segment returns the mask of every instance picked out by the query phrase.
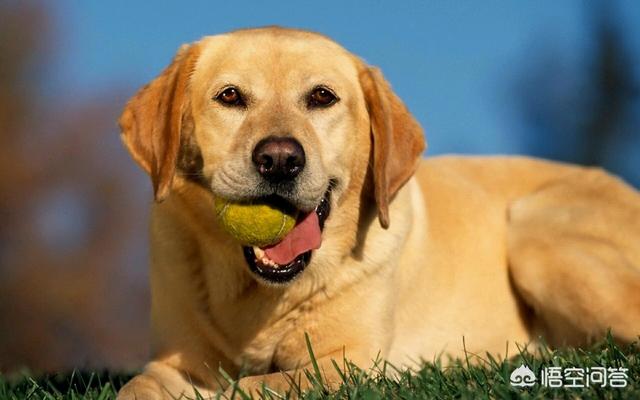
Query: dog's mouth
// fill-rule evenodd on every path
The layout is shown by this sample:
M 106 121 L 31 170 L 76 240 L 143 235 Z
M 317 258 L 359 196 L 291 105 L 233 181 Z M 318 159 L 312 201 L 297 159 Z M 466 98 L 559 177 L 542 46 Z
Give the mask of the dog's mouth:
M 330 184 L 322 199 L 314 210 L 299 217 L 294 228 L 279 242 L 273 245 L 262 248 L 255 246 L 243 246 L 243 253 L 250 270 L 260 278 L 269 283 L 282 284 L 290 282 L 302 272 L 311 261 L 312 252 L 321 246 L 321 236 L 325 222 L 331 211 L 330 197 L 333 184 Z

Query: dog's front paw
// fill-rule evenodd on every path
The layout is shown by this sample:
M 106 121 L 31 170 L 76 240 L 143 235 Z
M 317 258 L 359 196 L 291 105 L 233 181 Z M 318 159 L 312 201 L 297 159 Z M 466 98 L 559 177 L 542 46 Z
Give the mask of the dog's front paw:
M 138 375 L 126 384 L 118 393 L 116 400 L 165 400 L 165 398 L 161 385 L 154 379 L 148 376 L 142 375 Z
M 289 390 L 288 384 L 284 381 L 269 379 L 271 377 L 266 375 L 264 376 L 250 376 L 242 378 L 233 385 L 231 385 L 224 391 L 224 398 L 229 399 L 239 399 L 243 398 L 242 394 L 255 398 L 262 398 L 263 392 L 281 394 Z M 292 392 L 290 398 L 297 398 Z
M 242 394 L 249 396 L 257 397 L 259 392 L 261 391 L 262 382 L 259 383 L 255 381 L 254 377 L 244 377 L 239 380 L 235 383 L 229 386 L 224 392 L 223 398 L 228 399 L 239 399 L 243 398 Z

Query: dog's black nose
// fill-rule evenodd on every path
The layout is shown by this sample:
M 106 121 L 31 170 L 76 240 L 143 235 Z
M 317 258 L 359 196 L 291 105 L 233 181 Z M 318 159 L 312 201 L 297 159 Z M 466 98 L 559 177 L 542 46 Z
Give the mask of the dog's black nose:
M 252 156 L 252 160 L 258 172 L 267 180 L 274 183 L 293 179 L 303 170 L 305 163 L 305 154 L 302 145 L 295 139 L 288 137 L 282 137 L 270 136 L 258 142 L 253 151 Z

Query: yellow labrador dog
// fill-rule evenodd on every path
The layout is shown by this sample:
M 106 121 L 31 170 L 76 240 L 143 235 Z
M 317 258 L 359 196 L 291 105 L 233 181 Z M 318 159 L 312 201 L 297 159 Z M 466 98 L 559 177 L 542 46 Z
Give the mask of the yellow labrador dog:
M 139 165 L 151 176 L 155 194 L 151 223 L 152 361 L 119 392 L 120 399 L 157 399 L 231 392 L 219 370 L 240 378 L 239 387 L 254 394 L 263 384 L 281 392 L 289 387 L 282 371 L 294 372 L 309 365 L 305 332 L 329 383 L 339 381 L 331 360 L 345 357 L 366 368 L 378 355 L 399 366 L 443 354 L 462 355 L 464 336 L 467 351 L 503 353 L 507 343 L 528 343 L 542 336 L 553 345 L 579 345 L 600 337 L 610 328 L 620 341 L 633 341 L 640 332 L 640 195 L 621 181 L 600 170 L 518 157 L 484 158 L 448 157 L 421 159 L 425 144 L 421 128 L 379 72 L 326 37 L 308 32 L 272 27 L 212 36 L 181 48 L 170 66 L 129 101 L 120 120 L 123 141 Z M 272 251 L 239 245 L 217 225 L 213 201 L 215 196 L 239 201 L 263 198 L 289 202 L 302 213 L 295 228 Z

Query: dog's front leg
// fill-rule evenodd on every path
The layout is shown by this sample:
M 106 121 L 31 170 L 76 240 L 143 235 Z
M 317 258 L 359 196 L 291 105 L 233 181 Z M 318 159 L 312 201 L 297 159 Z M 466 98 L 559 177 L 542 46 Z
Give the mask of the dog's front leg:
M 291 398 L 298 398 L 301 393 L 313 387 L 314 383 L 308 379 L 304 369 L 297 370 L 285 371 L 262 375 L 242 377 L 235 385 L 230 385 L 226 390 L 224 394 L 225 398 L 230 399 L 235 399 L 242 398 L 241 393 L 257 398 L 261 398 L 262 391 L 275 392 L 279 394 L 290 393 Z M 323 387 L 331 389 L 337 389 L 341 382 L 340 377 L 332 363 L 318 360 L 322 373 L 321 372 Z M 315 373 L 312 368 L 307 368 L 306 371 L 316 377 Z
M 153 361 L 146 366 L 142 374 L 136 376 L 123 387 L 118 393 L 117 400 L 170 400 L 178 398 L 191 399 L 203 398 L 206 399 L 215 398 L 215 391 L 203 388 L 199 386 L 185 375 L 169 364 L 159 361 Z
M 257 398 L 262 398 L 263 390 L 267 392 L 275 392 L 279 394 L 289 393 L 290 398 L 299 398 L 300 394 L 312 388 L 321 381 L 323 388 L 333 391 L 337 389 L 342 383 L 341 373 L 344 373 L 342 366 L 345 352 L 340 350 L 320 358 L 316 359 L 317 369 L 312 365 L 307 365 L 297 369 L 261 375 L 243 377 L 234 384 L 229 386 L 224 393 L 224 397 L 228 399 L 236 399 L 244 397 L 240 393 Z M 373 362 L 363 357 L 357 357 L 349 360 L 361 368 Z M 355 357 L 352 351 L 350 357 Z M 308 376 L 311 375 L 311 381 Z

